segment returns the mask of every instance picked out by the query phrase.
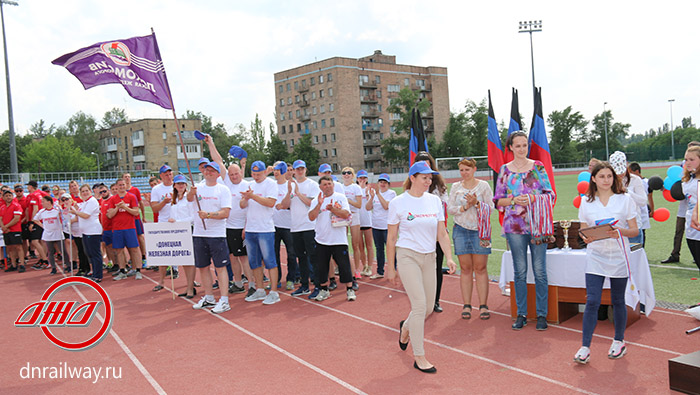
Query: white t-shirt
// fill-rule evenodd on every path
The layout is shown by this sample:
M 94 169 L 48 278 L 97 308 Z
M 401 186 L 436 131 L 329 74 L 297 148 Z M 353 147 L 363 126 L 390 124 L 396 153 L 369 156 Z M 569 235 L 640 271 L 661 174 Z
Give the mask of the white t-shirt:
M 362 189 L 362 203 L 360 211 L 360 227 L 372 227 L 372 217 L 371 212 L 366 209 L 366 205 L 369 201 L 370 197 L 369 193 L 369 189 L 370 188 L 366 187 Z
M 167 197 L 172 197 L 172 193 L 174 188 L 172 184 L 167 186 L 161 183 L 152 188 L 151 193 L 151 203 L 159 203 Z M 171 204 L 165 204 L 158 213 L 158 222 L 162 223 L 167 222 L 170 217 Z
M 289 208 L 280 210 L 274 207 L 273 214 L 273 220 L 275 227 L 287 229 L 291 229 L 291 211 Z M 280 204 L 286 195 L 288 188 L 288 184 L 289 183 L 285 182 L 281 184 L 277 183 L 277 192 L 276 201 L 275 205 Z
M 377 195 L 376 194 L 373 201 L 372 218 L 372 226 L 374 229 L 385 230 L 387 229 L 387 225 L 388 211 L 384 209 Z M 379 192 L 386 201 L 391 202 L 396 196 L 396 191 L 389 189 L 385 192 Z
M 223 208 L 231 208 L 231 195 L 229 190 L 226 186 L 217 183 L 213 186 L 201 185 L 197 186 L 197 197 L 202 211 L 209 212 L 216 212 Z M 193 236 L 202 237 L 226 237 L 226 219 L 203 219 L 207 229 L 205 230 L 202 223 L 197 214 L 197 220 L 194 221 L 194 229 Z M 196 214 L 196 202 L 192 202 Z
M 445 222 L 443 205 L 441 199 L 436 195 L 426 192 L 419 199 L 405 192 L 389 202 L 388 219 L 388 224 L 398 225 L 398 239 L 396 246 L 410 249 L 420 253 L 434 253 L 436 249 L 438 222 Z
M 291 232 L 298 232 L 311 230 L 315 230 L 315 221 L 310 221 L 308 217 L 309 206 L 305 205 L 297 196 L 292 195 L 290 204 L 291 214 Z M 297 183 L 299 193 L 305 196 L 309 199 L 313 199 L 319 196 L 320 190 L 318 183 L 308 178 L 302 183 Z M 296 193 L 294 186 L 293 185 L 292 194 Z
M 343 187 L 345 188 L 345 195 L 349 202 L 355 202 L 358 196 L 362 196 L 362 190 L 359 185 L 353 183 Z M 357 215 L 360 209 L 350 204 L 350 210 L 353 216 Z M 334 191 L 337 192 L 339 191 Z
M 78 221 L 80 233 L 83 235 L 98 235 L 102 234 L 102 227 L 99 220 L 100 216 L 100 204 L 94 197 L 90 197 L 87 201 L 78 204 L 79 212 L 89 214 L 89 218 L 85 219 L 78 216 Z
M 586 252 L 586 273 L 594 274 L 607 277 L 623 278 L 628 276 L 627 268 L 624 254 L 617 239 L 609 238 L 592 242 L 587 245 Z M 607 206 L 603 206 L 597 196 L 594 201 L 589 203 L 587 197 L 583 197 L 579 210 L 579 220 L 592 227 L 597 220 L 613 218 L 619 222 L 615 226 L 622 228 L 629 228 L 628 221 L 636 218 L 638 214 L 637 206 L 630 195 L 626 194 L 615 194 L 610 197 Z M 628 237 L 623 236 L 628 254 L 630 254 Z
M 697 190 L 698 182 L 697 178 L 691 178 L 688 182 L 682 182 L 683 192 L 686 198 L 680 202 L 686 202 L 687 209 L 685 215 L 686 220 L 685 223 L 685 233 L 686 239 L 695 240 L 700 240 L 700 232 L 690 226 L 694 209 L 698 202 L 698 197 Z
M 252 199 L 249 199 L 245 228 L 245 232 L 255 232 L 259 233 L 275 231 L 274 226 L 273 215 L 274 211 L 273 207 L 264 206 Z M 278 190 L 276 182 L 269 178 L 265 178 L 262 182 L 251 182 L 249 186 L 255 195 L 265 198 L 270 198 L 277 199 Z
M 240 201 L 243 196 L 239 193 L 248 189 L 250 182 L 243 179 L 237 184 L 233 184 L 229 177 L 223 180 L 223 184 L 230 190 L 232 208 L 226 223 L 226 227 L 232 229 L 244 229 L 246 222 L 246 214 L 249 208 L 240 208 Z
M 43 229 L 42 240 L 47 241 L 56 241 L 63 240 L 63 232 L 60 217 L 60 212 L 55 208 L 48 210 L 43 208 L 38 211 L 33 220 L 37 220 L 41 221 Z
M 320 244 L 327 245 L 348 245 L 347 240 L 347 227 L 333 227 L 331 224 L 331 217 L 333 214 L 326 208 L 328 204 L 332 204 L 345 210 L 350 211 L 350 207 L 347 199 L 343 193 L 335 192 L 330 197 L 324 197 L 315 225 L 315 241 Z M 314 210 L 318 203 L 318 195 L 311 203 L 308 211 Z
M 197 208 L 195 202 L 188 202 L 186 196 L 184 196 L 174 204 L 170 203 L 171 209 L 170 214 L 170 218 L 178 222 L 185 222 L 193 224 L 194 218 L 197 217 L 196 212 Z
M 334 192 L 339 192 L 337 193 L 345 194 L 345 186 L 341 183 L 337 181 L 334 181 Z

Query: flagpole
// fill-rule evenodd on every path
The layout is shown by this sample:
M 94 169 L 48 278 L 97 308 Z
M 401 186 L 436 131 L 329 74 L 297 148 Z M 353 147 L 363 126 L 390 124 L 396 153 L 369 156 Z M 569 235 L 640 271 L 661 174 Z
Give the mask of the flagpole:
M 189 162 L 186 151 L 181 132 L 179 121 L 177 117 L 167 77 L 165 70 L 164 63 L 162 72 L 165 84 L 172 111 L 173 117 L 175 122 L 177 133 L 181 147 L 182 152 L 186 163 L 188 174 L 193 188 L 195 185 Z M 162 58 L 159 51 L 156 38 L 155 33 L 153 28 L 151 28 L 155 46 L 157 56 L 159 57 L 162 63 Z M 195 202 L 197 203 L 198 211 L 201 211 L 201 207 L 198 199 L 195 198 Z M 206 225 L 204 219 L 200 218 L 202 222 L 204 228 L 206 231 Z

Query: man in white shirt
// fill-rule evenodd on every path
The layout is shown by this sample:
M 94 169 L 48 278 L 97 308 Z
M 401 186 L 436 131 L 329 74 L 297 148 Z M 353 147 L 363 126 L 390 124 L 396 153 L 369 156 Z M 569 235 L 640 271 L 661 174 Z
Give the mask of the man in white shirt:
M 236 164 L 231 164 L 228 169 L 228 177 L 224 178 L 224 183 L 230 191 L 232 200 L 232 208 L 226 223 L 226 237 L 231 261 L 230 265 L 232 270 L 228 279 L 234 282 L 229 284 L 229 293 L 240 293 L 245 292 L 242 280 L 243 272 L 249 280 L 249 294 L 255 293 L 255 284 L 249 264 L 246 248 L 244 243 L 247 208 L 245 209 L 240 207 L 240 201 L 242 198 L 242 192 L 249 189 L 249 182 L 243 179 L 243 174 L 241 168 Z
M 159 169 L 161 183 L 153 187 L 151 193 L 151 203 L 150 205 L 153 212 L 158 214 L 158 220 L 155 222 L 167 222 L 170 217 L 171 200 L 173 188 L 173 172 L 169 165 L 164 165 Z
M 248 303 L 262 300 L 264 305 L 270 305 L 279 302 L 278 285 L 279 276 L 274 251 L 275 230 L 273 218 L 273 208 L 276 202 L 277 186 L 275 182 L 265 177 L 266 167 L 262 161 L 255 161 L 251 166 L 251 172 L 254 182 L 248 185 L 249 189 L 241 192 L 240 208 L 248 208 L 246 216 L 245 233 L 245 242 L 250 264 L 256 283 L 261 286 L 251 295 L 244 298 Z M 263 262 L 269 273 L 271 290 L 267 296 L 263 287 Z
M 194 221 L 193 243 L 195 259 L 195 265 L 199 270 L 205 294 L 198 303 L 193 306 L 194 309 L 213 308 L 212 312 L 221 313 L 230 310 L 228 298 L 228 287 L 224 286 L 219 287 L 221 298 L 216 304 L 213 294 L 212 279 L 209 265 L 213 262 L 220 284 L 226 284 L 228 277 L 226 267 L 229 262 L 228 249 L 226 242 L 226 221 L 231 211 L 231 194 L 227 187 L 216 182 L 220 172 L 219 164 L 210 161 L 205 167 L 204 171 L 205 185 L 200 184 L 191 188 L 187 195 L 188 202 L 194 202 L 195 198 L 199 201 L 200 207 L 198 214 L 199 220 Z
M 298 260 L 300 275 L 300 287 L 291 294 L 293 296 L 309 295 L 310 299 L 316 297 L 320 289 L 314 275 L 316 262 L 315 222 L 309 219 L 308 212 L 311 202 L 320 192 L 318 184 L 314 181 L 306 177 L 306 163 L 302 160 L 296 160 L 293 165 L 295 179 L 288 182 L 287 194 L 281 202 L 281 208 L 290 208 L 291 214 L 291 228 L 292 240 Z M 313 293 L 309 290 L 309 281 L 310 277 L 316 287 Z
M 314 300 L 322 301 L 330 297 L 328 276 L 331 256 L 339 267 L 340 281 L 346 285 L 347 301 L 354 301 L 356 296 L 352 286 L 353 276 L 348 254 L 347 233 L 346 225 L 341 224 L 342 220 L 347 220 L 350 215 L 349 203 L 343 193 L 334 192 L 334 183 L 330 175 L 325 175 L 320 178 L 320 188 L 322 192 L 312 201 L 311 208 L 308 213 L 309 219 L 316 222 L 315 229 L 315 235 L 318 263 L 316 267 L 318 271 L 317 278 L 325 280 L 320 286 L 320 291 Z
M 273 216 L 273 220 L 275 225 L 275 254 L 280 275 L 282 274 L 280 254 L 281 242 L 285 244 L 287 259 L 286 290 L 293 290 L 294 281 L 297 270 L 297 262 L 293 247 L 291 232 L 291 210 L 288 208 L 283 208 L 281 203 L 287 193 L 288 185 L 287 175 L 290 174 L 287 164 L 282 161 L 278 161 L 273 166 L 273 172 L 277 186 L 277 199 Z

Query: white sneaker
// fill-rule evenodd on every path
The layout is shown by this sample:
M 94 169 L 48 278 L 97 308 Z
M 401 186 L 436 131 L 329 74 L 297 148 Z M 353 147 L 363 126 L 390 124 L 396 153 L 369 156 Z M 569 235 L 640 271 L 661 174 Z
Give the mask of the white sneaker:
M 271 305 L 280 302 L 280 298 L 278 293 L 279 292 L 271 291 L 265 298 L 262 303 L 265 305 Z
M 370 277 L 371 280 L 380 279 L 384 277 L 384 275 L 382 274 L 377 273 L 371 276 Z
M 200 309 L 211 308 L 217 305 L 216 304 L 216 303 L 208 301 L 205 295 L 199 300 L 199 302 L 192 306 L 194 310 L 195 309 Z
M 217 314 L 225 312 L 230 310 L 230 306 L 228 302 L 227 301 L 219 300 L 216 304 L 212 310 L 212 312 Z
M 626 346 L 624 342 L 625 341 L 620 341 L 614 340 L 609 350 L 608 357 L 611 359 L 617 359 L 623 357 L 626 353 Z
M 347 300 L 350 301 L 355 301 L 356 299 L 356 295 L 354 290 L 352 289 L 348 289 L 346 293 L 347 293 Z
M 322 301 L 328 299 L 331 295 L 329 290 L 325 290 L 323 289 L 321 290 L 320 290 L 318 295 L 313 299 L 317 301 Z
M 134 276 L 135 280 L 142 280 L 143 277 L 142 276 L 141 272 L 136 272 Z
M 265 291 L 266 290 L 258 288 L 254 293 L 249 296 L 248 295 L 245 299 L 246 302 L 253 302 L 261 300 L 265 300 L 267 296 Z
M 590 358 L 590 351 L 589 347 L 582 346 L 577 352 L 574 357 L 574 361 L 580 364 L 587 364 Z
M 131 277 L 133 276 L 137 273 L 135 269 L 131 269 L 126 273 L 127 277 Z
M 123 272 L 118 272 L 120 273 L 113 277 L 114 282 L 115 281 L 119 281 L 127 278 L 127 274 Z

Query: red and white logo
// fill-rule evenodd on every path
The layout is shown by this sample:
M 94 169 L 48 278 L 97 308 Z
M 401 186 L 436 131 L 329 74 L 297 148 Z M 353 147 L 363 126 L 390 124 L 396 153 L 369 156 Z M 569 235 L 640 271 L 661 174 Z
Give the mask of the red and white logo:
M 15 327 L 39 327 L 48 339 L 58 347 L 71 351 L 80 351 L 89 349 L 97 345 L 105 338 L 112 326 L 113 314 L 113 308 L 109 296 L 99 284 L 89 279 L 82 277 L 67 277 L 56 282 L 47 289 L 42 296 L 40 301 L 31 304 L 22 311 L 14 323 Z M 58 338 L 55 334 L 51 332 L 51 328 L 89 328 L 100 306 L 104 306 L 104 319 L 96 333 L 90 335 L 85 341 L 65 341 Z M 61 291 L 73 285 L 87 287 L 96 292 L 101 300 L 95 301 L 90 301 L 81 304 L 76 301 L 54 300 Z
M 131 54 L 128 47 L 124 43 L 120 42 L 109 42 L 101 45 L 100 48 L 102 52 L 118 65 L 123 66 L 131 66 Z

